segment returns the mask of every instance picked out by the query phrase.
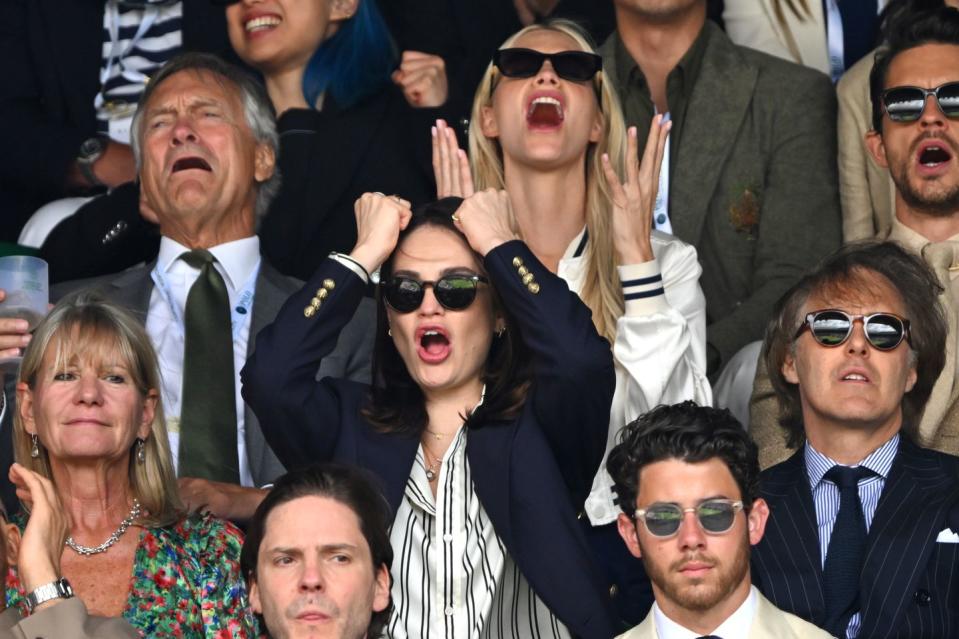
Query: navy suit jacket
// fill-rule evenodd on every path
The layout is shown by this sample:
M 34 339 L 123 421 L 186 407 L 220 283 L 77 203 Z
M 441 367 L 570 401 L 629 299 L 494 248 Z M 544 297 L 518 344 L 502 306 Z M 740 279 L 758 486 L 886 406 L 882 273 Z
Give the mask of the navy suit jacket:
M 882 493 L 869 532 L 860 583 L 862 625 L 859 636 L 865 639 L 939 639 L 959 636 L 959 544 L 937 543 L 937 535 L 950 524 L 950 510 L 959 503 L 959 458 L 920 448 L 903 437 Z M 821 626 L 825 613 L 821 563 L 815 510 L 802 448 L 789 459 L 761 473 L 761 491 L 771 510 L 763 539 L 752 551 L 753 582 L 775 606 Z
M 607 639 L 617 633 L 612 608 L 575 513 L 585 500 L 604 452 L 610 405 L 615 384 L 610 345 L 595 332 L 589 311 L 563 281 L 547 270 L 520 241 L 512 241 L 492 250 L 484 260 L 489 276 L 533 353 L 533 384 L 520 415 L 508 421 L 484 423 L 470 427 L 466 451 L 475 488 L 496 531 L 536 594 L 578 636 Z M 258 334 L 256 347 L 242 374 L 244 398 L 257 414 L 267 441 L 288 468 L 331 459 L 366 467 L 379 477 L 394 513 L 401 502 L 419 444 L 420 434 L 385 433 L 374 429 L 359 413 L 368 402 L 369 386 L 330 378 L 315 382 L 316 364 L 330 349 L 362 297 L 365 285 L 353 272 L 333 260 L 326 260 L 308 283 L 283 306 L 274 323 Z M 304 316 L 314 294 L 327 278 L 336 285 L 313 317 Z M 520 258 L 541 288 L 534 294 L 523 282 L 512 260 Z

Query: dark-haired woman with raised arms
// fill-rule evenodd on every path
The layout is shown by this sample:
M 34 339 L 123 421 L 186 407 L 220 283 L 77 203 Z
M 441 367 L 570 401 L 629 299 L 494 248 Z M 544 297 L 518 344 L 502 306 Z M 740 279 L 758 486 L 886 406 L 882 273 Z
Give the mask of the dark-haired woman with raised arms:
M 510 222 L 509 199 L 503 191 L 487 190 L 466 199 L 448 198 L 411 213 L 407 201 L 368 193 L 356 203 L 358 239 L 352 254 L 329 257 L 258 338 L 256 350 L 243 372 L 243 394 L 261 420 L 268 442 L 288 468 L 333 459 L 366 467 L 380 477 L 395 516 L 391 532 L 394 611 L 387 630 L 389 637 L 612 637 L 617 631 L 607 595 L 576 517 L 604 453 L 614 374 L 609 344 L 598 335 L 586 306 L 517 239 Z M 373 386 L 331 378 L 315 381 L 317 362 L 328 353 L 363 296 L 368 274 L 380 269 Z

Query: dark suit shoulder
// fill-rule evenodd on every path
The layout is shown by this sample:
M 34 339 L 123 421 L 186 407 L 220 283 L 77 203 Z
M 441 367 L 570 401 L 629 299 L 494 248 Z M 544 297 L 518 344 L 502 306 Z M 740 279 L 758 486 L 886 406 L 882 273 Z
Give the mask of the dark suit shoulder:
M 784 461 L 770 467 L 760 473 L 760 490 L 764 496 L 778 496 L 789 486 L 799 479 L 806 477 L 803 449 L 801 448 Z

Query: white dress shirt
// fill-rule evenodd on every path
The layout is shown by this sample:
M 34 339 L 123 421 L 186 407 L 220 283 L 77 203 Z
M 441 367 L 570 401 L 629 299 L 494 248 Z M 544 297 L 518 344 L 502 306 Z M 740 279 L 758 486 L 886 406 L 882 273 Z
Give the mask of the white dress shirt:
M 178 257 L 191 250 L 168 237 L 162 237 L 154 275 L 154 287 L 149 302 L 146 329 L 157 352 L 161 371 L 163 404 L 174 465 L 178 464 L 179 428 L 181 409 L 185 338 L 183 320 L 187 296 L 200 271 Z M 237 426 L 237 441 L 240 479 L 243 486 L 254 486 L 245 447 L 245 406 L 240 393 L 240 372 L 247 358 L 252 309 L 252 293 L 260 264 L 259 239 L 253 236 L 209 248 L 210 253 L 216 258 L 215 267 L 224 279 L 234 320 L 233 331 L 234 368 Z M 245 313 L 236 312 L 241 307 L 247 309 Z M 170 298 L 164 292 L 164 283 Z
M 655 230 L 650 233 L 654 259 L 648 262 L 617 267 L 625 301 L 625 314 L 617 320 L 615 341 L 613 348 L 616 384 L 611 406 L 606 455 L 615 444 L 619 431 L 628 423 L 660 404 L 674 404 L 688 399 L 705 406 L 712 404 L 712 393 L 706 374 L 706 316 L 705 299 L 699 284 L 701 270 L 695 248 L 670 235 Z M 605 455 L 584 508 L 593 526 L 612 523 L 621 511 L 614 501 L 613 481 L 605 470 Z M 566 281 L 572 291 L 579 293 L 583 288 L 587 272 L 585 252 L 587 242 L 585 231 L 573 240 L 558 267 L 558 275 Z
M 743 603 L 721 625 L 711 632 L 707 633 L 723 639 L 744 639 L 750 635 L 751 628 L 756 615 L 758 602 L 758 592 L 755 586 L 751 586 L 749 594 Z M 702 633 L 694 632 L 684 627 L 667 617 L 655 602 L 653 608 L 654 621 L 658 639 L 697 639 L 703 635 Z

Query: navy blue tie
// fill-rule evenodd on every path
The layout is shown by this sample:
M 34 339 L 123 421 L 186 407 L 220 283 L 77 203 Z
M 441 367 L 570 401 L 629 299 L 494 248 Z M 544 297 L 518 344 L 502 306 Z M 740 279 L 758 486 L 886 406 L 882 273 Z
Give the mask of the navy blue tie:
M 840 505 L 830 539 L 823 571 L 823 583 L 826 612 L 824 628 L 836 637 L 845 637 L 849 619 L 859 608 L 858 596 L 860 575 L 866 546 L 866 526 L 858 491 L 859 481 L 876 473 L 862 466 L 854 468 L 835 465 L 823 476 L 837 485 L 840 492 Z

